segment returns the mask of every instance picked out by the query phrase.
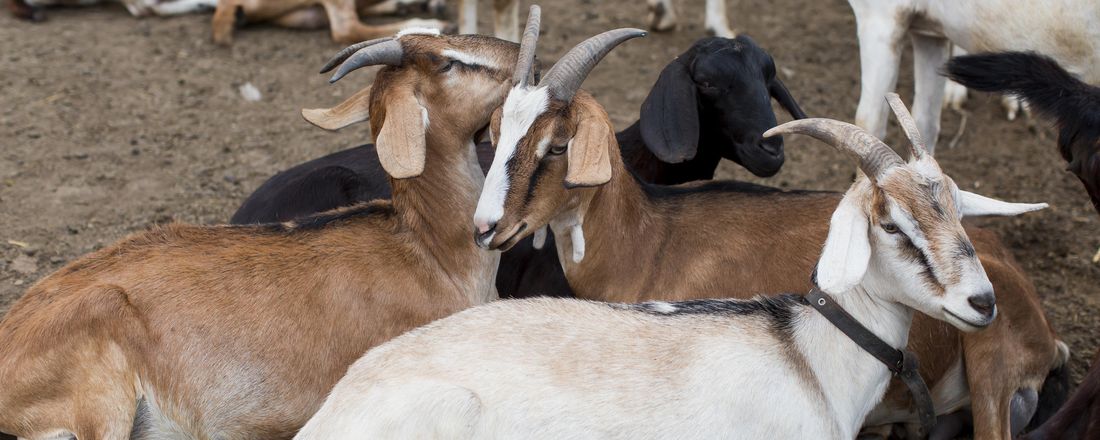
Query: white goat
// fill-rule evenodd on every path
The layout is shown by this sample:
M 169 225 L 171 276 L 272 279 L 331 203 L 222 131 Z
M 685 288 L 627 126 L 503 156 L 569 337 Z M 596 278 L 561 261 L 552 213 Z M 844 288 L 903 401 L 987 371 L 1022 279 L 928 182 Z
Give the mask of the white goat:
M 940 128 L 939 124 L 946 79 L 937 73 L 950 54 L 950 42 L 969 52 L 1004 51 L 1034 51 L 1050 56 L 1087 83 L 1100 84 L 1100 2 L 1087 0 L 848 0 L 857 18 L 861 65 L 861 95 L 856 115 L 856 123 L 880 138 L 885 135 L 887 110 L 880 97 L 896 88 L 902 39 L 909 35 L 914 51 L 915 95 L 913 109 L 920 130 L 926 137 L 930 151 L 934 149 Z
M 468 310 L 413 331 L 370 351 L 354 365 L 296 439 L 389 438 L 705 439 L 720 438 L 854 438 L 868 412 L 880 401 L 891 377 L 888 368 L 862 349 L 796 294 L 750 300 L 700 300 L 630 305 L 547 299 L 499 302 Z M 854 125 L 822 119 L 792 121 L 769 131 L 767 135 L 794 133 L 811 135 L 859 158 L 863 172 L 838 205 L 816 272 L 817 284 L 860 322 L 894 348 L 905 347 L 913 308 L 968 332 L 985 327 L 996 317 L 995 294 L 959 220 L 965 215 L 978 212 L 1011 215 L 1043 208 L 1044 204 L 1010 204 L 961 191 L 918 144 L 906 164 L 889 147 Z

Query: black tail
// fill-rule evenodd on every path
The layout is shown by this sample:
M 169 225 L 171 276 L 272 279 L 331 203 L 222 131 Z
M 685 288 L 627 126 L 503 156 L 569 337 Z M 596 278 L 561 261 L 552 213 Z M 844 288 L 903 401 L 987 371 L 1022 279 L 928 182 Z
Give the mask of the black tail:
M 1100 88 L 1089 85 L 1075 78 L 1050 58 L 1030 52 L 1006 52 L 963 56 L 951 59 L 946 67 L 947 75 L 964 86 L 980 91 L 1010 93 L 1022 97 L 1038 112 L 1055 120 L 1060 130 L 1059 145 L 1063 158 L 1069 162 L 1069 169 L 1079 177 L 1089 192 L 1095 208 L 1100 212 L 1100 157 L 1097 153 L 1100 148 Z

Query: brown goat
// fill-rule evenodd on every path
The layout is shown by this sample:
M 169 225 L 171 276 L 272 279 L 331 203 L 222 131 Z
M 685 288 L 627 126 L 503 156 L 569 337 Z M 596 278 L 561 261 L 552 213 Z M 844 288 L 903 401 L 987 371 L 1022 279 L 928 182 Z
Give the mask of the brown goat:
M 671 187 L 642 184 L 625 169 L 608 115 L 589 93 L 576 89 L 596 62 L 623 38 L 634 36 L 628 32 L 576 47 L 559 64 L 576 52 L 581 59 L 550 70 L 540 86 L 517 85 L 493 117 L 491 128 L 497 152 L 475 215 L 475 240 L 486 248 L 507 250 L 521 239 L 549 225 L 555 232 L 558 254 L 571 288 L 579 298 L 630 303 L 652 300 L 678 301 L 690 299 L 728 297 L 748 298 L 760 294 L 810 290 L 812 279 L 798 274 L 811 273 L 827 234 L 830 216 L 843 194 L 827 192 L 748 191 L 736 182 L 707 182 Z M 1069 351 L 1057 338 L 1042 312 L 1034 287 L 996 236 L 978 227 L 966 228 L 974 244 L 961 249 L 978 254 L 1000 302 L 1000 317 L 984 331 L 959 336 L 947 324 L 919 315 L 913 324 L 909 346 L 923 359 L 922 372 L 932 386 L 939 414 L 954 412 L 970 398 L 977 438 L 1007 438 L 1024 426 L 1011 427 L 1011 419 L 1029 419 L 1036 408 L 1036 395 L 1049 371 L 1064 363 Z M 916 429 L 916 412 L 911 410 L 904 388 L 894 386 L 886 401 L 866 421 L 868 427 L 903 422 Z M 938 275 L 925 270 L 925 282 L 935 282 Z M 967 212 L 971 215 L 997 214 L 997 206 L 986 212 Z M 914 251 L 913 261 L 923 261 L 929 256 Z M 912 127 L 913 143 L 922 142 Z
M 344 51 L 339 76 L 364 65 L 389 64 L 378 74 L 371 97 L 370 119 L 382 164 L 392 176 L 393 200 L 372 202 L 283 224 L 248 226 L 162 226 L 137 234 L 73 262 L 32 286 L 0 324 L 0 432 L 36 440 L 64 432 L 84 440 L 162 437 L 262 439 L 290 438 L 319 407 L 328 391 L 364 351 L 410 329 L 496 297 L 493 281 L 499 256 L 479 249 L 469 240 L 469 222 L 483 178 L 471 142 L 508 91 L 517 50 L 515 44 L 487 37 L 408 34 Z

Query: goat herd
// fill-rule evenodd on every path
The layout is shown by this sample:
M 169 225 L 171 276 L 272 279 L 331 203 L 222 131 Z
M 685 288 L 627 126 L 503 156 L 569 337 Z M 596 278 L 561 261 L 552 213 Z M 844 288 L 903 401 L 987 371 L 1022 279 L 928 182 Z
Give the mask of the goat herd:
M 599 101 L 579 86 L 608 52 L 645 32 L 633 28 L 607 31 L 579 43 L 546 70 L 536 58 L 541 10 L 533 5 L 520 36 L 515 2 L 497 1 L 497 33 L 522 43 L 484 36 L 443 34 L 445 23 L 420 20 L 376 29 L 359 23 L 355 1 L 190 1 L 125 3 L 134 13 L 215 7 L 214 39 L 226 43 L 240 18 L 302 27 L 330 25 L 336 41 L 355 41 L 324 66 L 334 81 L 367 66 L 383 66 L 374 83 L 333 108 L 303 110 L 306 120 L 328 130 L 368 121 L 377 142 L 307 162 L 272 177 L 247 199 L 227 226 L 160 225 L 75 260 L 32 286 L 0 322 L 0 439 L 312 439 L 499 438 L 503 439 L 922 438 L 1100 438 L 1100 371 L 1096 367 L 1071 394 L 1066 364 L 1070 351 L 1045 318 L 1035 287 L 995 234 L 962 222 L 963 217 L 1020 215 L 1047 206 L 999 201 L 960 189 L 933 158 L 946 79 L 937 73 L 954 44 L 975 51 L 1028 50 L 956 57 L 945 72 L 969 88 L 1013 94 L 1059 122 L 1061 152 L 1100 208 L 1100 90 L 1081 81 L 1100 82 L 1100 6 L 1092 0 L 1060 0 L 1057 9 L 1031 1 L 850 0 L 858 20 L 863 80 L 856 124 L 807 117 L 777 75 L 772 58 L 747 36 L 702 39 L 665 68 L 642 106 L 640 120 L 617 134 Z M 784 160 L 781 134 L 810 136 L 851 157 L 860 170 L 846 193 L 779 190 L 741 182 L 710 180 L 723 156 L 764 177 L 777 173 Z M 914 118 L 895 93 L 901 39 L 909 35 L 916 55 Z M 881 141 L 891 112 L 908 138 L 905 158 Z M 708 27 L 721 36 L 729 33 L 721 1 L 708 1 Z M 653 1 L 653 27 L 669 27 L 674 15 L 668 1 Z M 40 17 L 40 4 L 9 0 L 10 9 L 27 18 Z M 777 127 L 772 98 L 795 119 Z M 410 1 L 366 2 L 368 8 L 399 8 Z

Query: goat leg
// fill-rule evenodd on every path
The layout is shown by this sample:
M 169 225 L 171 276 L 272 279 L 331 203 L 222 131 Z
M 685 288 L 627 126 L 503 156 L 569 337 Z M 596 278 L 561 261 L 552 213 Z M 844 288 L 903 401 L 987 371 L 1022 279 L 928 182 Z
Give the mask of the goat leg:
M 25 0 L 5 0 L 8 10 L 17 18 L 33 22 L 39 22 L 44 21 L 46 18 L 43 8 L 32 6 L 26 3 Z

